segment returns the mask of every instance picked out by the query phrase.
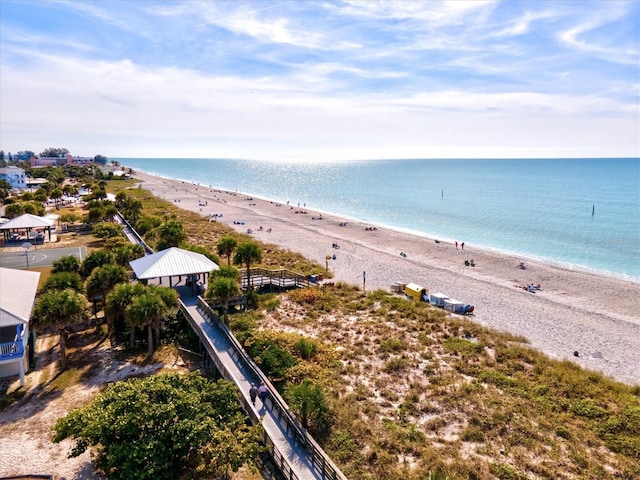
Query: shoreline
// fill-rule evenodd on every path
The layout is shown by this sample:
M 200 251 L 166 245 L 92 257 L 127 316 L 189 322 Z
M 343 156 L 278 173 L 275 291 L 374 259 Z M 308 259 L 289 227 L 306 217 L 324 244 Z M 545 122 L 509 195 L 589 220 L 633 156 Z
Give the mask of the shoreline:
M 465 245 L 464 251 L 448 241 L 436 242 L 433 237 L 423 236 L 343 217 L 309 208 L 280 203 L 248 194 L 199 185 L 191 182 L 162 177 L 134 169 L 133 177 L 145 188 L 158 197 L 205 216 L 222 215 L 216 219 L 243 233 L 252 230 L 251 236 L 265 243 L 298 252 L 322 265 L 328 264 L 334 280 L 363 287 L 368 291 L 380 288 L 388 291 L 395 282 L 418 283 L 433 293 L 441 292 L 477 308 L 471 320 L 484 326 L 526 337 L 532 346 L 554 358 L 568 360 L 626 383 L 640 384 L 640 337 L 640 283 L 622 278 L 550 264 L 544 261 Z M 540 283 L 541 289 L 534 294 L 517 287 Z M 474 260 L 475 267 L 465 266 L 465 260 Z M 519 262 L 525 262 L 526 270 L 518 269 Z M 334 254 L 337 259 L 325 260 L 325 256 Z
M 479 251 L 484 251 L 491 254 L 516 258 L 526 261 L 540 262 L 555 268 L 600 276 L 611 279 L 640 284 L 640 276 L 628 274 L 607 270 L 603 270 L 587 266 L 540 256 L 481 245 L 467 244 Z M 308 208 L 309 211 L 344 220 L 350 223 L 365 224 L 370 225 L 423 239 L 429 241 L 441 240 L 442 242 L 454 244 L 455 239 L 436 235 L 407 228 L 399 227 L 379 222 L 366 220 L 341 214 L 335 212 L 313 208 Z M 280 203 L 283 201 L 245 192 L 233 191 L 223 187 L 210 186 L 193 182 L 192 180 L 169 177 L 123 165 L 122 168 L 131 168 L 134 172 L 168 181 L 191 185 L 198 188 L 232 193 L 272 203 Z

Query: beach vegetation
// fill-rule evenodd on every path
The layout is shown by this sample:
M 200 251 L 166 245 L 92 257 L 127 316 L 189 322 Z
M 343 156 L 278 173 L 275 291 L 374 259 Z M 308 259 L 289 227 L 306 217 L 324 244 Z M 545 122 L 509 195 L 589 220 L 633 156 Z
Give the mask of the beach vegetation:
M 70 271 L 69 272 L 64 271 L 60 272 L 52 273 L 45 281 L 41 289 L 41 292 L 45 292 L 51 290 L 62 290 L 69 288 L 81 294 L 85 293 L 85 287 L 82 279 L 78 273 Z
M 52 265 L 52 273 L 67 272 L 76 272 L 76 273 L 80 271 L 80 260 L 74 255 L 70 255 L 68 256 L 64 256 L 54 261 Z
M 157 339 L 160 340 L 160 328 L 163 321 L 173 310 L 177 309 L 178 303 L 178 296 L 174 289 L 151 285 L 146 287 L 142 293 L 132 297 L 130 303 L 126 306 L 124 314 L 125 319 L 130 329 L 132 342 L 135 337 L 135 329 L 147 327 L 147 336 L 148 358 L 152 357 L 154 350 L 154 331 Z M 133 347 L 133 343 L 129 347 Z
M 111 479 L 172 479 L 185 474 L 196 475 L 201 478 L 228 478 L 229 473 L 237 471 L 244 464 L 252 464 L 261 449 L 259 445 L 261 426 L 248 427 L 236 398 L 236 389 L 232 383 L 220 380 L 214 383 L 198 373 L 182 374 L 165 374 L 115 383 L 108 387 L 86 406 L 74 409 L 55 423 L 54 443 L 71 438 L 74 443 L 69 456 L 76 457 L 92 447 L 95 454 L 94 460 L 96 468 Z
M 209 284 L 205 295 L 208 300 L 221 304 L 223 309 L 223 317 L 225 324 L 229 324 L 228 317 L 228 304 L 231 299 L 240 295 L 241 291 L 240 286 L 236 277 L 217 275 L 209 281 Z
M 94 269 L 103 265 L 107 264 L 111 264 L 115 263 L 113 253 L 109 251 L 104 249 L 96 250 L 89 253 L 82 262 L 80 270 L 81 275 L 85 278 L 88 278 Z
M 329 409 L 322 386 L 314 383 L 307 379 L 297 384 L 289 384 L 285 391 L 285 399 L 294 412 L 298 417 L 304 427 L 312 431 L 318 431 L 326 420 Z
M 71 325 L 78 322 L 86 316 L 87 302 L 84 296 L 71 288 L 67 288 L 63 290 L 52 289 L 45 292 L 40 295 L 34 308 L 35 328 L 39 329 L 43 329 L 50 326 L 54 328 L 59 337 L 60 363 L 60 371 L 66 370 L 66 343 L 69 335 L 68 328 Z
M 169 220 L 158 226 L 158 239 L 156 244 L 157 250 L 163 250 L 172 247 L 179 247 L 187 238 L 187 234 L 182 223 L 176 220 Z
M 115 262 L 127 269 L 131 269 L 130 262 L 134 260 L 142 257 L 146 254 L 143 246 L 139 244 L 132 244 L 121 237 L 115 237 L 105 242 L 105 247 L 112 252 Z M 116 238 L 122 241 L 115 241 Z
M 381 291 L 372 292 L 363 299 L 361 290 L 344 288 L 340 289 L 299 289 L 280 296 L 279 306 L 266 308 L 267 301 L 260 302 L 259 311 L 236 315 L 230 325 L 253 357 L 259 358 L 272 342 L 291 354 L 296 362 L 272 377 L 282 392 L 305 379 L 324 388 L 328 406 L 327 421 L 316 437 L 349 478 L 386 478 L 398 474 L 410 479 L 441 478 L 557 478 L 558 464 L 563 463 L 563 478 L 631 478 L 640 472 L 638 451 L 640 399 L 634 389 L 591 372 L 584 371 L 571 362 L 553 360 L 528 346 L 522 337 L 494 331 L 450 316 L 441 310 Z M 320 356 L 309 356 L 304 350 L 310 342 L 316 343 Z M 411 458 L 409 471 L 403 458 Z M 291 329 L 302 337 L 292 337 Z
M 219 265 L 220 261 L 218 255 L 209 249 L 206 248 L 199 245 L 192 244 L 188 243 L 183 243 L 181 246 L 182 249 L 190 251 L 201 254 L 208 258 L 210 260 Z
M 95 304 L 99 301 L 103 302 L 108 293 L 112 290 L 115 285 L 126 282 L 128 278 L 126 270 L 123 266 L 112 263 L 108 263 L 93 269 L 86 281 L 86 288 L 87 298 Z M 98 310 L 94 306 L 94 311 Z
M 153 216 L 142 215 L 133 225 L 138 234 L 144 237 L 147 233 L 158 227 L 162 224 L 162 219 L 157 216 Z M 124 217 L 128 219 L 130 217 Z
M 235 237 L 231 236 L 223 236 L 218 242 L 217 246 L 217 250 L 218 254 L 227 258 L 227 265 L 231 266 L 231 257 L 235 251 L 238 245 L 238 241 Z
M 99 238 L 105 239 L 115 237 L 122 237 L 123 231 L 123 227 L 118 224 L 107 222 L 100 222 L 102 223 L 97 223 L 92 226 L 92 234 Z
M 262 251 L 259 244 L 252 242 L 243 242 L 238 245 L 236 249 L 233 261 L 235 265 L 242 265 L 246 267 L 246 276 L 248 283 L 247 287 L 250 291 L 252 288 L 250 270 L 252 265 L 257 264 L 262 260 Z

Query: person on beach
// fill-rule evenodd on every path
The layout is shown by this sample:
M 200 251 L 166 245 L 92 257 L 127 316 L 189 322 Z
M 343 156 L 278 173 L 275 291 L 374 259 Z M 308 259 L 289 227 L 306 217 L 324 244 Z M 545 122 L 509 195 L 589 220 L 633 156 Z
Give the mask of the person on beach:
M 464 250 L 464 245 L 465 245 L 463 241 L 461 244 L 461 249 Z
M 456 240 L 455 244 L 455 248 L 458 249 L 458 243 Z
M 255 401 L 258 394 L 258 389 L 254 383 L 252 383 L 250 388 L 249 391 L 251 401 L 253 405 L 255 405 Z
M 268 392 L 267 386 L 266 386 L 264 382 L 261 382 L 260 386 L 258 389 L 258 394 L 261 401 L 263 405 L 263 407 L 266 407 L 265 403 L 267 398 Z

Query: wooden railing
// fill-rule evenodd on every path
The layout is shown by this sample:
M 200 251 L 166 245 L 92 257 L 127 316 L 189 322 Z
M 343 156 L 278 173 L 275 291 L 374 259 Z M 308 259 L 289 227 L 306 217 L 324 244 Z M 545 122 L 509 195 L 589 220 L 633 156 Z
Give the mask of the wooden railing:
M 261 268 L 251 268 L 249 271 L 250 283 L 253 287 L 257 287 L 266 285 L 275 286 L 281 289 L 307 287 L 314 285 L 310 279 L 299 273 L 283 269 L 278 269 L 272 270 Z M 248 288 L 247 273 L 247 269 L 241 269 L 241 287 L 244 289 Z
M 243 348 L 233 334 L 202 297 L 198 297 L 198 307 L 205 317 L 225 334 L 232 348 L 232 352 L 227 352 L 237 361 L 241 362 L 258 381 L 264 382 L 268 387 L 271 394 L 267 402 L 271 402 L 271 411 L 276 414 L 280 425 L 284 427 L 286 432 L 294 436 L 306 449 L 312 466 L 324 479 L 335 480 L 347 480 L 344 475 L 302 425 L 291 411 L 288 406 L 254 361 L 246 354 Z M 276 465 L 287 480 L 299 480 L 285 458 L 265 433 L 265 443 L 269 448 L 273 459 Z M 217 368 L 223 377 L 239 385 L 239 383 L 217 357 L 211 346 L 205 340 L 203 342 Z M 242 394 L 241 401 L 246 412 L 255 424 L 259 419 Z M 188 321 L 194 326 L 194 321 L 182 302 L 181 307 Z M 199 332 L 199 328 L 195 328 L 195 332 Z
M 144 250 L 145 250 L 145 254 L 151 254 L 156 253 L 144 240 L 133 227 L 125 217 L 125 216 L 118 211 L 117 215 L 120 221 L 119 223 L 123 224 L 130 230 L 132 235 L 137 239 L 137 243 L 143 246 Z

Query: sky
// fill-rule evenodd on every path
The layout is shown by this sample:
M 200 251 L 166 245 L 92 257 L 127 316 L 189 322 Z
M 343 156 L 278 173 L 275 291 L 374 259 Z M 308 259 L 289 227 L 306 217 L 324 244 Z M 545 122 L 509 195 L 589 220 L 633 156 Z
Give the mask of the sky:
M 62 147 L 79 156 L 267 159 L 298 161 L 411 158 L 503 158 L 640 157 L 640 2 L 635 0 L 439 1 L 230 0 L 220 1 L 0 0 L 0 149 L 10 152 Z

